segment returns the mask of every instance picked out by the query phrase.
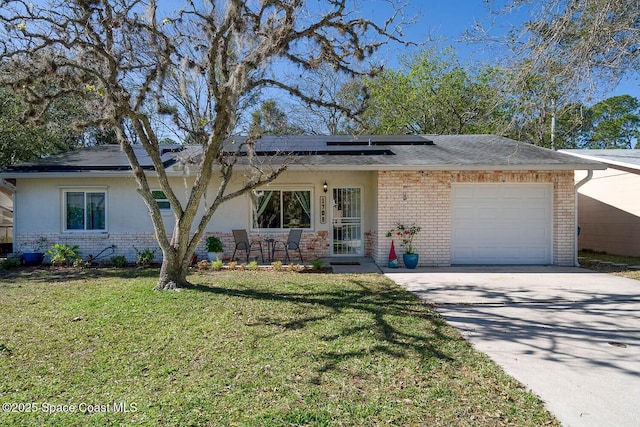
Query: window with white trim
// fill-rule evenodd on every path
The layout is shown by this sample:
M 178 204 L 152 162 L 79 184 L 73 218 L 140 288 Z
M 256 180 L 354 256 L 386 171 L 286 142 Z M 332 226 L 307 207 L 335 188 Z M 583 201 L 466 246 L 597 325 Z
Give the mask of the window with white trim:
M 94 190 L 87 191 L 77 190 L 69 190 L 63 192 L 64 206 L 64 231 L 106 231 L 106 204 L 107 198 L 106 191 Z
M 311 206 L 311 190 L 270 190 L 261 192 L 259 197 L 257 197 L 253 212 L 253 228 L 258 229 L 281 229 L 298 228 L 307 229 L 311 228 L 312 221 Z

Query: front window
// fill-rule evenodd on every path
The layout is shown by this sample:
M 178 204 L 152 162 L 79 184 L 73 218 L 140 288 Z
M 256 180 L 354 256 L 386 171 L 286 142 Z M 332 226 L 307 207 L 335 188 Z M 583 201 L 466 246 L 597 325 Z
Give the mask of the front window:
M 271 190 L 273 191 L 263 191 L 257 199 L 253 214 L 253 227 L 259 229 L 311 228 L 311 190 L 296 191 Z
M 106 193 L 102 191 L 68 191 L 64 193 L 65 195 L 65 230 L 70 231 L 82 231 L 89 230 L 102 231 L 106 230 Z

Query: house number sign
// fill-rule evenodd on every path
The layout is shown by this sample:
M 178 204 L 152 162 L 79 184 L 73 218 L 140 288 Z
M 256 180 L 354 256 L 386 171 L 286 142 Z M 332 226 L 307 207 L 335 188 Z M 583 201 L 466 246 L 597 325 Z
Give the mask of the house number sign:
M 326 221 L 326 196 L 320 196 L 320 223 L 325 225 Z

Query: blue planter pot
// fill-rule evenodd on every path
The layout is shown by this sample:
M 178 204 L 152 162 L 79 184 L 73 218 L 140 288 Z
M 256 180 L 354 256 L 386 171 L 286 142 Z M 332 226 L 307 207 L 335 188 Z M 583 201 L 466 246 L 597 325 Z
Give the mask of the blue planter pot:
M 44 257 L 44 253 L 32 253 L 26 252 L 28 253 L 23 253 L 23 261 L 25 265 L 29 265 L 33 266 L 42 264 Z
M 417 254 L 403 254 L 403 261 L 407 269 L 415 269 L 418 263 L 419 259 L 419 255 Z

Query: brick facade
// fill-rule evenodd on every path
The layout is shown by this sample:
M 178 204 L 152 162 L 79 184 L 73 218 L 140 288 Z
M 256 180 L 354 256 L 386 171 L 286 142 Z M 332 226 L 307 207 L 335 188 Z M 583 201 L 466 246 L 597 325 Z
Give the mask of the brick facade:
M 409 225 L 414 222 L 422 227 L 422 232 L 417 235 L 414 242 L 416 252 L 420 254 L 420 266 L 450 266 L 452 190 L 452 183 L 553 183 L 553 264 L 566 266 L 573 265 L 575 257 L 575 200 L 573 171 L 379 171 L 370 192 L 365 190 L 366 198 L 363 203 L 374 201 L 369 207 L 372 212 L 363 231 L 364 255 L 373 257 L 381 266 L 386 264 L 391 241 L 385 234 L 399 222 Z M 135 249 L 156 248 L 156 261 L 160 261 L 162 255 L 152 233 L 40 233 L 29 232 L 16 234 L 15 251 L 28 251 L 40 237 L 46 238 L 50 246 L 56 243 L 79 245 L 82 256 L 96 255 L 109 246 L 116 245 L 114 255 L 123 255 L 131 262 L 135 261 L 136 255 Z M 331 235 L 331 224 L 322 230 L 303 232 L 301 247 L 305 262 L 330 255 Z M 230 259 L 234 246 L 233 236 L 230 230 L 204 235 L 216 234 L 224 243 L 224 259 Z M 269 236 L 279 240 L 286 240 L 288 232 L 275 233 L 250 233 L 250 239 L 259 241 Z M 206 251 L 203 242 L 197 248 L 198 259 L 206 259 Z M 396 241 L 398 256 L 403 252 Z M 297 256 L 292 256 L 292 262 L 298 262 Z
M 155 250 L 155 261 L 160 262 L 162 258 L 162 253 L 156 240 L 152 233 L 98 233 L 94 234 L 66 233 L 25 233 L 17 236 L 16 251 L 21 252 L 33 251 L 39 238 L 47 239 L 43 251 L 57 243 L 71 245 L 78 245 L 80 253 L 85 259 L 90 255 L 97 256 L 101 251 L 115 244 L 114 251 L 106 250 L 98 261 L 107 262 L 113 255 L 124 255 L 130 263 L 136 261 L 136 250 L 149 249 Z M 329 232 L 325 231 L 304 232 L 301 241 L 301 250 L 305 263 L 318 258 L 329 256 L 330 250 Z M 208 258 L 204 242 L 209 235 L 215 235 L 223 241 L 224 259 L 229 261 L 233 254 L 235 245 L 232 233 L 207 233 L 203 240 L 198 246 L 196 253 L 199 260 Z M 281 233 L 250 233 L 248 239 L 262 241 L 268 237 L 285 242 L 289 232 Z M 291 262 L 300 263 L 297 251 L 291 253 Z M 242 262 L 245 252 L 238 252 L 235 257 Z M 267 259 L 267 245 L 263 242 L 263 252 Z M 258 252 L 251 251 L 251 259 L 257 256 Z M 280 254 L 276 259 L 280 259 L 284 256 Z
M 386 264 L 390 246 L 390 239 L 386 237 L 386 232 L 394 227 L 398 221 L 407 225 L 415 223 L 423 228 L 413 241 L 416 252 L 420 254 L 420 266 L 450 266 L 451 226 L 451 187 L 453 183 L 553 183 L 553 264 L 565 266 L 573 265 L 575 254 L 574 242 L 575 238 L 575 204 L 573 171 L 399 171 L 381 171 L 378 175 L 378 234 L 377 245 L 372 251 L 375 261 L 382 265 Z M 403 250 L 397 247 L 398 256 Z

